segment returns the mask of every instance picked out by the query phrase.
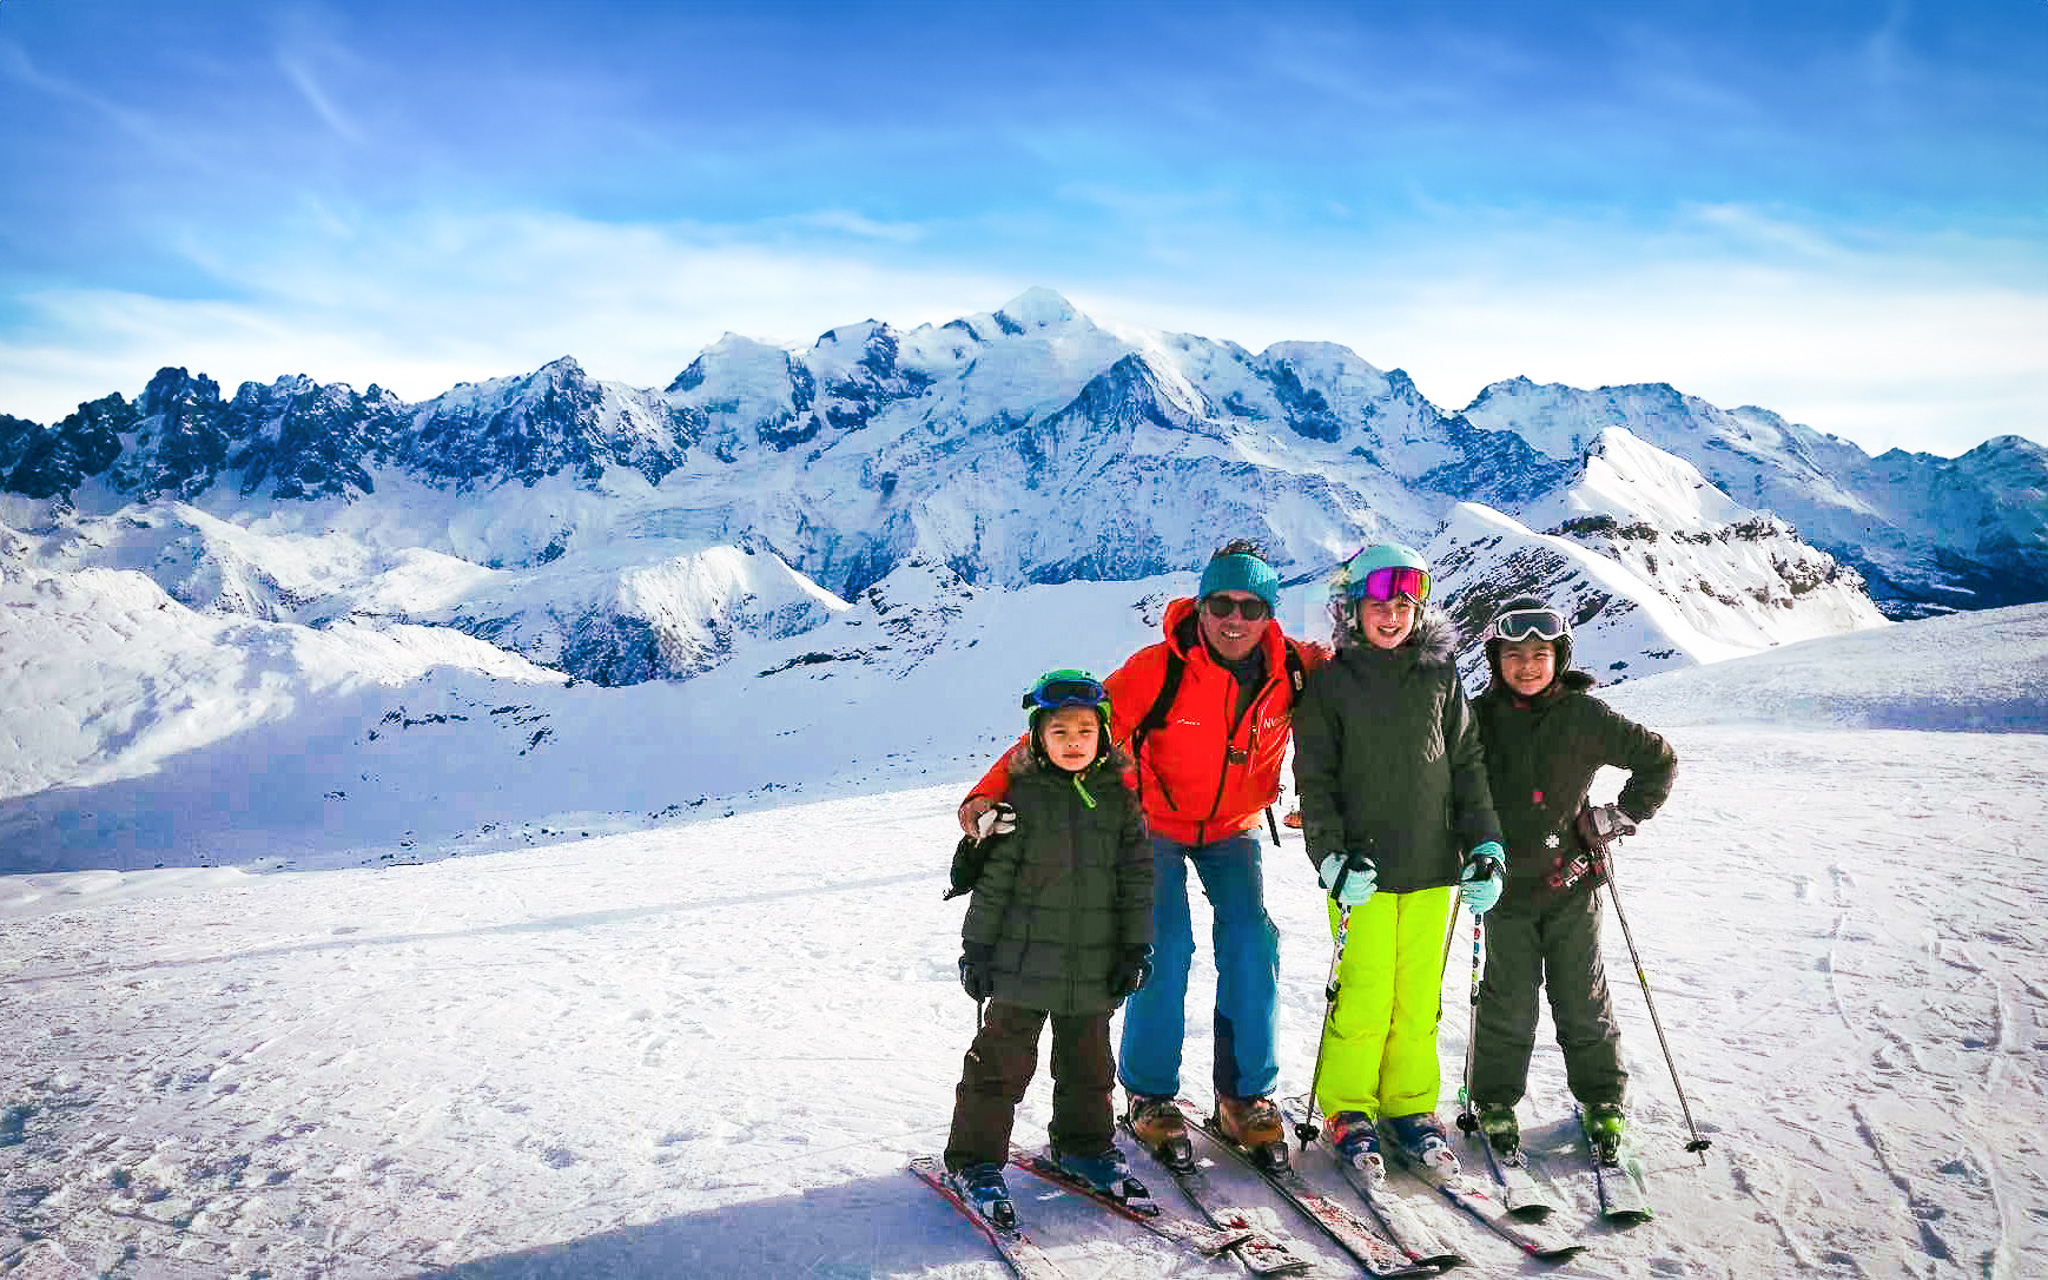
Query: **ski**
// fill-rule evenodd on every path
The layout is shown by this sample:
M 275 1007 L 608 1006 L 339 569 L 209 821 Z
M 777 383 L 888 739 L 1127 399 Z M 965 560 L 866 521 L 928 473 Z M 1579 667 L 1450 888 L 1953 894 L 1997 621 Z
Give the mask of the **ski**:
M 1066 1274 L 1047 1253 L 1019 1228 L 1001 1228 L 975 1210 L 950 1183 L 940 1159 L 930 1156 L 917 1156 L 910 1161 L 909 1171 L 934 1190 L 977 1226 L 1020 1280 L 1066 1280 Z
M 1407 1253 L 1342 1204 L 1323 1195 L 1289 1165 L 1272 1166 L 1225 1135 L 1210 1117 L 1197 1122 L 1212 1143 L 1261 1175 L 1281 1195 L 1315 1222 L 1332 1240 L 1372 1275 L 1383 1277 L 1435 1274 L 1437 1268 L 1416 1262 Z
M 1506 1155 L 1497 1152 L 1483 1133 L 1476 1132 L 1469 1135 L 1472 1145 L 1480 1151 L 1509 1214 L 1524 1221 L 1542 1221 L 1557 1207 L 1552 1194 L 1534 1175 L 1526 1151 L 1519 1149 Z
M 1413 1261 L 1440 1270 L 1458 1265 L 1467 1260 L 1426 1222 L 1411 1201 L 1388 1185 L 1383 1175 L 1378 1178 L 1337 1156 L 1335 1163 L 1346 1180 L 1360 1196 L 1368 1208 L 1397 1246 Z
M 1256 1233 L 1250 1226 L 1233 1229 L 1204 1225 L 1183 1216 L 1164 1213 L 1148 1193 L 1142 1197 L 1119 1197 L 1068 1171 L 1045 1153 L 1028 1151 L 1012 1146 L 1009 1162 L 1037 1177 L 1070 1192 L 1207 1258 L 1245 1242 Z
M 1215 1228 L 1227 1231 L 1245 1230 L 1247 1237 L 1230 1248 L 1240 1263 L 1255 1276 L 1278 1275 L 1309 1270 L 1313 1261 L 1293 1251 L 1287 1240 L 1261 1229 L 1245 1208 L 1231 1204 L 1209 1183 L 1205 1169 L 1196 1160 L 1191 1145 L 1183 1138 L 1164 1151 L 1145 1148 L 1176 1183 L 1183 1194 Z M 1119 1124 L 1130 1133 L 1128 1118 L 1119 1118 Z
M 1636 1225 L 1650 1220 L 1654 1215 L 1642 1178 L 1640 1164 L 1630 1152 L 1625 1133 L 1622 1149 L 1616 1160 L 1610 1162 L 1601 1160 L 1596 1146 L 1585 1132 L 1583 1110 L 1574 1107 L 1574 1121 L 1580 1133 L 1584 1154 L 1593 1169 L 1602 1215 L 1606 1220 L 1622 1225 Z
M 1448 1178 L 1408 1163 L 1399 1143 L 1388 1143 L 1387 1147 L 1426 1184 L 1432 1187 L 1447 1200 L 1528 1254 L 1545 1261 L 1559 1261 L 1573 1256 L 1586 1247 L 1582 1241 L 1553 1224 L 1521 1221 L 1514 1217 L 1503 1202 L 1490 1194 L 1486 1186 L 1474 1176 L 1462 1173 Z
M 1461 1264 L 1465 1258 L 1419 1213 L 1414 1202 L 1387 1186 L 1384 1158 L 1377 1158 L 1371 1170 L 1353 1164 L 1330 1142 L 1327 1128 L 1321 1131 L 1336 1167 L 1364 1202 L 1387 1236 L 1413 1260 L 1442 1270 Z M 1291 1114 L 1297 1110 L 1308 1114 L 1310 1100 L 1306 1096 L 1289 1099 L 1283 1110 Z

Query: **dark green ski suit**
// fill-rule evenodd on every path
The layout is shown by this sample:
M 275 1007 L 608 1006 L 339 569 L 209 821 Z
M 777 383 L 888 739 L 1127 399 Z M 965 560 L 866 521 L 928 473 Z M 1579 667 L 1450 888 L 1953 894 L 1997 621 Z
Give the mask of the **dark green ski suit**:
M 1628 1082 L 1600 951 L 1600 902 L 1592 876 L 1564 890 L 1551 887 L 1550 876 L 1583 850 L 1574 823 L 1598 769 L 1611 765 L 1631 772 L 1616 802 L 1633 820 L 1648 820 L 1666 800 L 1676 771 L 1676 755 L 1661 736 L 1630 721 L 1587 692 L 1594 680 L 1583 672 L 1567 670 L 1536 698 L 1526 700 L 1497 679 L 1473 704 L 1484 749 L 1493 805 L 1507 838 L 1508 876 L 1500 904 L 1485 916 L 1488 954 L 1476 1017 L 1470 1096 L 1474 1104 L 1513 1105 L 1522 1099 L 1536 1035 L 1539 989 L 1547 988 L 1557 1039 L 1565 1057 L 1568 1087 L 1581 1104 L 1622 1103 Z

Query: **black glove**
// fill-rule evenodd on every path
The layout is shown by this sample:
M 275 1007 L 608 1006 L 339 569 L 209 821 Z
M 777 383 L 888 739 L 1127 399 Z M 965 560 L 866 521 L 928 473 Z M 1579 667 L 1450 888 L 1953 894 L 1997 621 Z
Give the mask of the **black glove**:
M 985 944 L 968 943 L 963 945 L 963 952 L 958 964 L 961 984 L 965 993 L 977 1001 L 985 1000 L 993 996 L 994 984 L 992 969 L 993 949 Z
M 1613 840 L 1635 834 L 1638 824 L 1616 805 L 1584 806 L 1576 817 L 1576 832 L 1590 853 L 1605 854 Z
M 1111 975 L 1110 986 L 1113 997 L 1120 1000 L 1131 996 L 1143 987 L 1153 972 L 1151 945 L 1126 946 Z

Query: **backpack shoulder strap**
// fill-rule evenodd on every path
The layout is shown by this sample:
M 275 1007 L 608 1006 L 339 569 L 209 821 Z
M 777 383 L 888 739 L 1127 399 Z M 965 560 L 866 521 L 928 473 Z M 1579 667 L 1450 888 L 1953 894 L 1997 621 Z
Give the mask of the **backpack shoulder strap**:
M 1289 705 L 1291 710 L 1299 704 L 1304 690 L 1306 669 L 1298 642 L 1282 638 L 1285 652 L 1285 667 L 1289 689 Z
M 1185 672 L 1186 660 L 1169 644 L 1166 653 L 1164 672 L 1161 687 L 1151 706 L 1133 728 L 1130 741 L 1130 754 L 1134 763 L 1139 760 L 1145 739 L 1154 731 L 1164 725 Z

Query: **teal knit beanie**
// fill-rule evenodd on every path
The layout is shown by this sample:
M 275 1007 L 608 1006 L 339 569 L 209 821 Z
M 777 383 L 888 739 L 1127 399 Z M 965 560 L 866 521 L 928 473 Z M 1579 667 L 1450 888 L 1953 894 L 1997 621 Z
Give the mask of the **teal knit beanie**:
M 1232 590 L 1250 593 L 1264 601 L 1273 612 L 1278 612 L 1280 583 L 1277 572 L 1261 558 L 1247 554 L 1220 555 L 1209 561 L 1201 577 L 1197 599 L 1205 599 L 1216 592 Z

